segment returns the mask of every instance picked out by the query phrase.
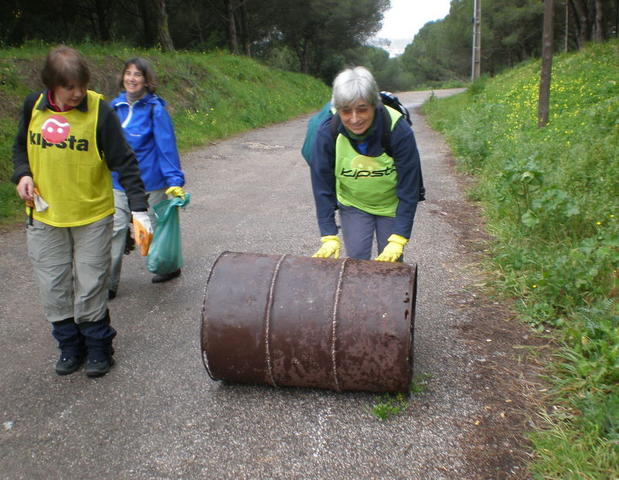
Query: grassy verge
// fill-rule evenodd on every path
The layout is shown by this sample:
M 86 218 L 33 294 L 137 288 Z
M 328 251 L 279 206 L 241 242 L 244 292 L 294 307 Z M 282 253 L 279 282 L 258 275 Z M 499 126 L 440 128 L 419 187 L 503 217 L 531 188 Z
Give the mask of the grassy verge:
M 330 91 L 323 83 L 309 76 L 269 68 L 251 59 L 217 52 L 205 53 L 188 52 L 162 53 L 156 50 L 133 50 L 120 45 L 101 46 L 93 45 L 76 46 L 88 58 L 92 72 L 91 88 L 102 93 L 110 100 L 118 93 L 117 79 L 125 60 L 139 54 L 153 62 L 159 81 L 158 94 L 167 101 L 176 129 L 178 145 L 181 152 L 250 129 L 287 120 L 296 116 L 319 109 L 329 96 Z M 49 45 L 33 45 L 22 48 L 0 50 L 0 97 L 4 103 L 0 114 L 0 223 L 14 221 L 15 205 L 11 198 L 15 189 L 7 183 L 12 169 L 10 152 L 23 99 L 28 92 L 40 89 L 39 73 Z
M 604 44 L 593 44 L 581 52 L 556 56 L 553 62 L 550 123 L 542 129 L 536 127 L 539 62 L 531 62 L 491 79 L 480 79 L 461 96 L 440 100 L 434 99 L 425 106 L 431 124 L 445 134 L 457 157 L 460 168 L 476 176 L 477 182 L 469 195 L 482 203 L 490 233 L 495 237 L 490 270 L 496 272 L 495 285 L 504 295 L 514 299 L 522 318 L 534 328 L 547 331 L 557 339 L 561 347 L 548 371 L 553 387 L 548 403 L 554 408 L 541 414 L 543 427 L 529 435 L 536 454 L 530 469 L 537 479 L 615 479 L 619 468 L 619 314 L 617 309 L 619 250 L 618 196 L 619 188 L 619 83 L 616 60 L 619 56 L 619 42 L 615 40 Z

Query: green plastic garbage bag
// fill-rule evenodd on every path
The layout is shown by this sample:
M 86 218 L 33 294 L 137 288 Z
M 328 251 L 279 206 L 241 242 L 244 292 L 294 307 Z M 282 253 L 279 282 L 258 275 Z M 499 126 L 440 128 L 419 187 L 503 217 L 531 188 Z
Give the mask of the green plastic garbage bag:
M 153 209 L 157 218 L 155 232 L 149 250 L 147 260 L 147 269 L 154 274 L 165 275 L 173 272 L 181 268 L 183 264 L 179 212 L 179 207 L 184 207 L 189 204 L 190 198 L 190 194 L 186 192 L 184 200 L 180 197 L 175 197 L 161 202 L 153 206 Z

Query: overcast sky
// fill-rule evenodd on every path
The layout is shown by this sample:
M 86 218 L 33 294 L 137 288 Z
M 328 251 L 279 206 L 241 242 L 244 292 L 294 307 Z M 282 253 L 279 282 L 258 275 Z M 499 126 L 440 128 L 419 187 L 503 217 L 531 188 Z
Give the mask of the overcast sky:
M 385 12 L 383 19 L 383 27 L 376 36 L 378 38 L 385 38 L 391 40 L 400 40 L 405 39 L 410 43 L 415 35 L 427 22 L 442 19 L 449 14 L 450 0 L 391 0 L 391 8 Z

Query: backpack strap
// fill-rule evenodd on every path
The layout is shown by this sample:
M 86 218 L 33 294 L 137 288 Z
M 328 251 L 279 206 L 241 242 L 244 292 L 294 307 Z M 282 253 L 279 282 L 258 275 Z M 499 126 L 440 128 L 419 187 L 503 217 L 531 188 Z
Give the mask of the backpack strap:
M 381 140 L 381 144 L 385 152 L 391 157 L 393 157 L 393 152 L 391 146 L 391 131 L 392 133 L 391 117 L 384 104 L 382 109 L 384 113 L 383 130 Z M 418 202 L 425 200 L 425 188 L 423 182 L 423 177 L 420 169 L 420 186 Z M 403 112 L 402 115 L 407 121 L 410 124 L 406 116 Z
M 393 157 L 393 152 L 391 146 L 391 129 L 392 131 L 391 117 L 383 103 L 381 110 L 383 111 L 383 127 L 381 137 L 381 145 L 383 149 L 388 156 Z
M 341 124 L 341 119 L 338 113 L 336 111 L 333 115 L 331 123 L 331 134 L 333 141 L 335 141 L 339 133 L 339 129 Z

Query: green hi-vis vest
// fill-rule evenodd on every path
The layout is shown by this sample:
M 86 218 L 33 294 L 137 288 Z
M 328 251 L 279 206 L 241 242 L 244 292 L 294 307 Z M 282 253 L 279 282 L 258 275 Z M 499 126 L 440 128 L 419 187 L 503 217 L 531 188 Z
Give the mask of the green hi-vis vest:
M 337 201 L 344 205 L 352 206 L 370 214 L 391 217 L 395 217 L 398 202 L 398 198 L 396 193 L 397 175 L 393 158 L 384 153 L 377 157 L 372 157 L 360 154 L 355 151 L 348 138 L 340 133 L 336 139 L 335 152 L 335 172 Z M 401 114 L 395 109 L 385 106 L 390 115 L 392 131 Z
M 92 223 L 114 213 L 114 204 L 111 173 L 105 161 L 101 158 L 96 140 L 97 124 L 101 94 L 88 90 L 87 95 L 87 111 L 83 112 L 75 108 L 65 112 L 55 112 L 49 109 L 41 110 L 37 108 L 43 98 L 44 92 L 35 103 L 27 135 L 27 154 L 35 185 L 49 206 L 44 212 L 33 212 L 33 218 L 43 223 L 58 227 L 72 227 Z

